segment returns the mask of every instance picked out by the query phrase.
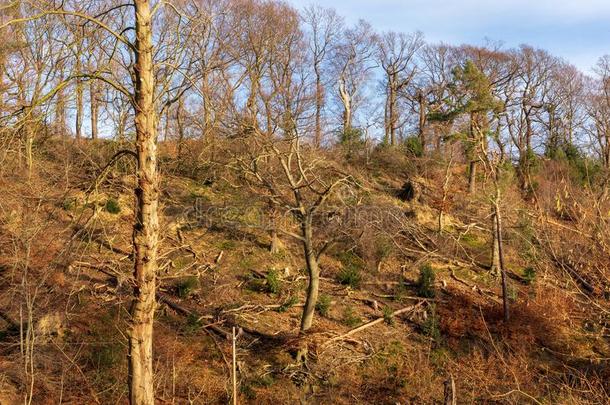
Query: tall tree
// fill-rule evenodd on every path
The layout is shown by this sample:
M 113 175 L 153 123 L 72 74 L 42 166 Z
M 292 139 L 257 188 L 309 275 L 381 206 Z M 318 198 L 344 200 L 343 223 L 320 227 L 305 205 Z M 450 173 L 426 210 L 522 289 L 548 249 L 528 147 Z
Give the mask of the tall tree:
M 375 35 L 371 27 L 367 22 L 361 20 L 353 27 L 349 28 L 344 31 L 334 59 L 339 100 L 342 108 L 341 127 L 344 136 L 350 137 L 353 127 L 354 113 L 358 103 L 359 97 L 363 95 L 365 85 L 370 77 L 371 71 L 374 67 L 373 62 Z
M 326 80 L 324 80 L 324 72 L 325 66 L 329 52 L 333 51 L 336 45 L 343 26 L 343 21 L 333 9 L 327 9 L 316 6 L 310 6 L 304 10 L 302 18 L 308 30 L 308 41 L 315 78 L 315 118 L 314 137 L 313 142 L 315 146 L 319 148 L 323 141 L 323 114 L 326 102 Z
M 415 75 L 416 71 L 414 60 L 416 53 L 423 44 L 422 33 L 416 33 L 412 35 L 407 35 L 403 33 L 387 32 L 380 35 L 377 42 L 377 60 L 384 73 L 384 88 L 386 89 L 385 116 L 385 142 L 393 146 L 397 145 L 396 133 L 401 114 L 399 110 L 398 99 L 400 92 L 404 90 L 411 82 Z

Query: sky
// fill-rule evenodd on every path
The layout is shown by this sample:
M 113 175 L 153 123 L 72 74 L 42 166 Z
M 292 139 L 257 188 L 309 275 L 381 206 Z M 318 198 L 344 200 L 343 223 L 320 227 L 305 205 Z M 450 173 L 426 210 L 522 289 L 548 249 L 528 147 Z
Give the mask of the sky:
M 407 32 L 422 31 L 428 42 L 444 42 L 450 44 L 484 44 L 486 37 L 494 42 L 501 41 L 507 49 L 524 43 L 545 49 L 557 56 L 564 58 L 585 72 L 589 73 L 599 57 L 610 53 L 610 0 L 447 0 L 286 0 L 298 9 L 313 4 L 335 8 L 350 24 L 361 18 L 369 21 L 378 32 L 389 30 Z

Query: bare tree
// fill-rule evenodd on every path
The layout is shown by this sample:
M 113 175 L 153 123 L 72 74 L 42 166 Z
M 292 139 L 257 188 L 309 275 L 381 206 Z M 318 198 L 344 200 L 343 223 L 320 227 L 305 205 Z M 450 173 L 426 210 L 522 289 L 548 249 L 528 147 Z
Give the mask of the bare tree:
M 398 96 L 411 82 L 415 75 L 416 71 L 414 60 L 416 53 L 423 44 L 423 36 L 420 32 L 410 35 L 393 32 L 386 32 L 378 37 L 377 54 L 378 63 L 381 67 L 384 73 L 384 86 L 386 90 L 386 103 L 385 142 L 392 146 L 396 146 L 396 132 L 399 121 L 400 113 L 398 105 Z
M 319 148 L 323 141 L 323 114 L 326 102 L 326 93 L 325 88 L 327 84 L 324 78 L 324 70 L 329 52 L 334 50 L 343 26 L 343 21 L 333 9 L 327 9 L 316 6 L 310 6 L 304 10 L 302 18 L 308 30 L 308 40 L 315 77 L 315 120 L 314 137 L 313 142 L 315 146 Z
M 357 106 L 358 101 L 358 97 L 362 95 L 366 83 L 374 66 L 373 61 L 375 37 L 371 27 L 367 22 L 360 20 L 355 26 L 344 31 L 339 45 L 337 49 L 337 54 L 334 61 L 337 78 L 338 93 L 340 102 L 342 107 L 342 129 L 344 136 L 351 136 L 350 134 L 353 129 L 353 122 L 354 112 Z
M 289 229 L 281 228 L 279 231 L 298 240 L 301 244 L 308 273 L 308 285 L 305 305 L 301 320 L 301 332 L 307 331 L 312 325 L 316 303 L 318 298 L 320 275 L 319 258 L 331 244 L 332 240 L 317 241 L 315 226 L 316 217 L 339 188 L 349 183 L 350 177 L 336 168 L 327 168 L 325 174 L 320 165 L 321 161 L 315 157 L 315 152 L 301 142 L 299 136 L 277 140 L 261 135 L 251 137 L 247 156 L 237 156 L 236 167 L 246 175 L 249 182 L 261 188 L 269 202 L 293 217 L 298 224 L 299 232 L 293 232 Z

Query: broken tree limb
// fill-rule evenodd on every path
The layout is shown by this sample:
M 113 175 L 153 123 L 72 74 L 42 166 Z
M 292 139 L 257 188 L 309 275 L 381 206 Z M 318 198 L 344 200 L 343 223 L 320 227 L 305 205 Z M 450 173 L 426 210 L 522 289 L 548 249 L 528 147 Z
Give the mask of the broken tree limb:
M 330 343 L 347 338 L 368 328 L 385 321 L 386 317 L 380 317 L 376 319 L 353 329 L 342 335 L 332 338 L 323 344 L 322 347 L 328 346 Z M 391 318 L 414 310 L 423 305 L 426 301 L 423 300 L 418 303 L 395 311 L 391 314 Z

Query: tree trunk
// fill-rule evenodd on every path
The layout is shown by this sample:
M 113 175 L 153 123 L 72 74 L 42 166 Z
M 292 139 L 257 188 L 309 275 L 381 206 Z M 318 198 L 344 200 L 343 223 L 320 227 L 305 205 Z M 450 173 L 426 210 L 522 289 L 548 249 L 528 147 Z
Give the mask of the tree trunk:
M 154 90 L 152 24 L 150 5 L 148 0 L 134 0 L 136 37 L 136 62 L 134 67 L 136 150 L 138 160 L 135 216 L 136 220 L 133 231 L 134 254 L 135 258 L 134 269 L 134 297 L 131 309 L 131 326 L 129 334 L 129 395 L 131 405 L 149 405 L 154 403 L 153 358 L 152 353 L 153 323 L 156 304 L 155 300 L 157 261 L 158 229 L 158 192 L 159 182 L 157 170 L 156 121 L 154 103 Z
M 476 153 L 477 155 L 477 150 L 479 139 L 477 135 L 477 118 L 475 113 L 470 113 L 469 125 L 470 139 L 472 143 L 471 149 L 469 149 L 467 154 L 470 159 L 469 170 L 469 176 L 468 189 L 470 194 L 474 194 L 476 190 L 476 175 L 477 163 L 475 159 Z
M 315 124 L 314 145 L 316 148 L 320 148 L 322 141 L 322 111 L 324 104 L 324 93 L 319 66 L 315 66 L 316 80 L 316 92 L 315 96 L 316 100 L 315 119 Z
M 91 130 L 91 139 L 95 141 L 98 137 L 98 111 L 99 113 L 97 85 L 96 80 L 92 80 L 89 87 L 90 95 Z
M 506 269 L 505 269 L 503 253 L 502 228 L 501 214 L 499 209 L 500 193 L 498 188 L 497 190 L 497 199 L 494 207 L 495 211 L 496 228 L 498 244 L 498 253 L 501 276 L 502 287 L 503 297 L 503 307 L 504 321 L 508 322 L 510 317 L 508 300 L 507 281 Z
M 58 91 L 57 96 L 57 100 L 55 108 L 55 113 L 56 127 L 63 137 L 67 136 L 68 134 L 66 122 L 66 96 L 65 91 L 63 88 Z M 62 82 L 64 79 L 63 74 L 59 77 Z
M 388 126 L 390 138 L 390 142 L 391 146 L 396 146 L 396 126 L 397 120 L 396 85 L 397 78 L 395 73 L 390 74 L 389 93 L 389 100 L 388 105 L 389 109 L 388 120 L 389 118 Z
M 473 161 L 470 162 L 469 167 L 469 174 L 468 189 L 470 194 L 474 194 L 476 190 L 476 178 L 477 162 L 473 160 Z
M 493 216 L 494 224 L 493 222 L 494 239 L 498 245 L 493 247 L 497 249 L 497 264 L 499 268 L 501 276 L 501 280 L 503 303 L 503 313 L 505 322 L 509 322 L 509 308 L 506 271 L 503 254 L 502 227 L 501 210 L 500 212 L 501 193 L 499 183 L 498 166 L 493 174 L 494 178 L 495 194 L 493 202 Z
M 339 86 L 339 90 L 340 96 L 344 111 L 343 112 L 343 131 L 345 135 L 352 136 L 348 133 L 351 131 L 352 123 L 351 97 L 345 88 L 345 84 L 342 79 L 340 79 Z
M 308 217 L 303 225 L 303 232 L 304 240 L 303 245 L 306 261 L 309 281 L 306 300 L 301 322 L 301 332 L 305 332 L 311 327 L 318 297 L 319 283 L 319 270 L 317 258 L 313 248 L 311 219 Z
M 184 143 L 184 124 L 182 119 L 183 103 L 183 99 L 181 98 L 178 103 L 176 110 L 176 122 L 178 135 L 177 144 L 177 157 L 180 164 L 181 161 L 182 154 Z
M 423 154 L 426 152 L 426 148 L 425 127 L 427 119 L 426 118 L 426 99 L 421 91 L 420 91 L 418 95 L 419 107 L 418 133 L 418 135 L 421 145 Z
M 24 135 L 25 137 L 24 142 L 26 163 L 27 167 L 28 175 L 28 179 L 32 179 L 31 178 L 33 171 L 33 145 L 34 139 L 33 134 L 33 130 L 30 123 L 26 123 Z
M 498 276 L 500 272 L 501 267 L 500 263 L 499 246 L 498 232 L 497 225 L 497 215 L 495 203 L 492 209 L 492 244 L 492 250 L 491 269 L 490 271 L 493 276 Z
M 76 80 L 76 90 L 75 88 L 76 96 L 76 106 L 75 129 L 75 135 L 77 140 L 80 140 L 82 136 L 83 110 L 83 86 L 80 78 Z M 81 68 L 80 55 L 78 55 L 76 65 L 76 73 L 79 74 L 81 73 Z

